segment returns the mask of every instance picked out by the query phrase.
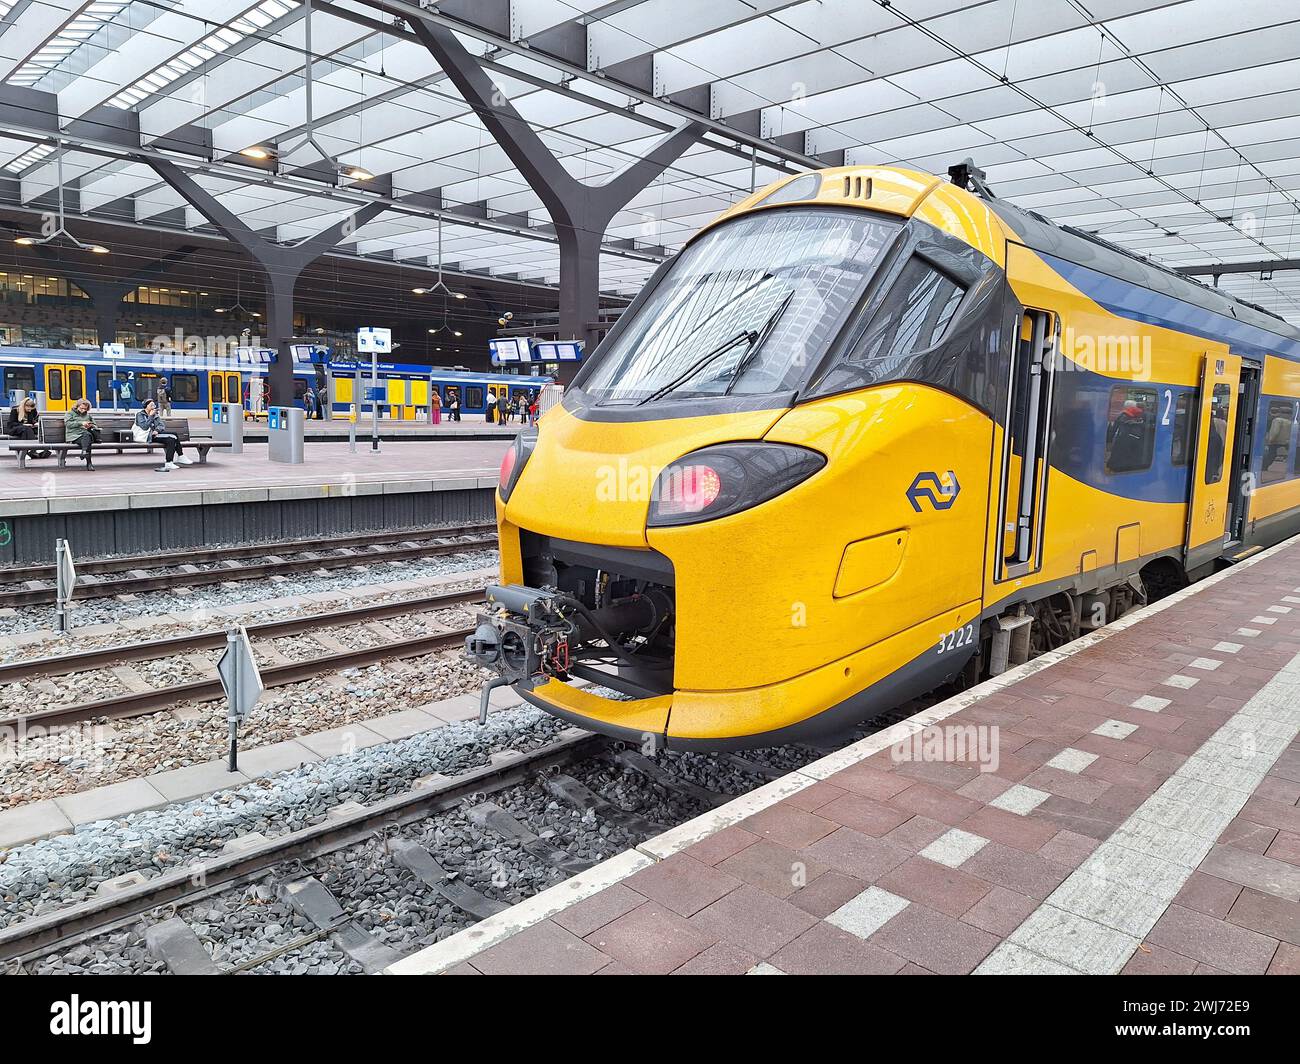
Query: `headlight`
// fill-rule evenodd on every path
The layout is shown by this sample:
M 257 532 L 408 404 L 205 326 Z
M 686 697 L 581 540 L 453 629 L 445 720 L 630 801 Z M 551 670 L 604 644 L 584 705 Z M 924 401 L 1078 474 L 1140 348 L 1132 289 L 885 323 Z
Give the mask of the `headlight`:
M 647 519 L 647 527 L 665 527 L 695 523 L 737 513 L 774 498 L 805 480 L 824 466 L 827 459 L 820 453 L 794 445 L 760 442 L 715 444 L 684 456 L 663 469 L 656 481 Z
M 536 445 L 537 431 L 519 432 L 503 458 L 499 471 L 499 482 L 498 489 L 503 502 L 507 501 Z

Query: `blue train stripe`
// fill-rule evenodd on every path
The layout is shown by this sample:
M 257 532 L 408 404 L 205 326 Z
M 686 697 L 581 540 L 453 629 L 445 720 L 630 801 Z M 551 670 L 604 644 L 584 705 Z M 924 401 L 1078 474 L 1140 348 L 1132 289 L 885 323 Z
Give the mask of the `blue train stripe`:
M 1039 252 L 1041 258 L 1069 283 L 1102 307 L 1118 316 L 1214 340 L 1228 345 L 1233 352 L 1258 357 L 1270 355 L 1300 362 L 1300 341 L 1267 330 L 1203 308 L 1055 256 Z

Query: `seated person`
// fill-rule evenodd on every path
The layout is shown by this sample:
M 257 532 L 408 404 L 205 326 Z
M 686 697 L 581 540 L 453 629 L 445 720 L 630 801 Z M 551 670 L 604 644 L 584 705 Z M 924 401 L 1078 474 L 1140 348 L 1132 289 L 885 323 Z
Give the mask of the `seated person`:
M 192 460 L 183 454 L 183 450 L 179 437 L 168 429 L 164 421 L 157 411 L 157 403 L 153 400 L 147 400 L 136 416 L 132 431 L 133 438 L 140 442 L 158 443 L 163 446 L 165 459 L 164 464 L 156 469 L 157 472 L 174 471 L 179 465 L 192 465 Z
M 100 429 L 96 426 L 90 413 L 90 402 L 83 398 L 76 401 L 72 409 L 67 412 L 65 419 L 65 438 L 68 443 L 78 445 L 87 470 L 94 470 L 91 452 L 92 445 L 101 441 Z
M 5 432 L 8 437 L 25 440 L 37 440 L 38 434 L 39 418 L 34 398 L 28 397 L 23 400 L 21 404 L 10 409 L 6 422 Z

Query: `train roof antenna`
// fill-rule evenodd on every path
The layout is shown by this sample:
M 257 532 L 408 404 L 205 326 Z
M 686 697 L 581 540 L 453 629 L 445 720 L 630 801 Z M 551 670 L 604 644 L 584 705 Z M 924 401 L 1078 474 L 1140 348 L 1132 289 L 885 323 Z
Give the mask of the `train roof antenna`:
M 995 194 L 985 180 L 986 176 L 985 171 L 974 164 L 973 158 L 969 157 L 962 162 L 949 167 L 948 172 L 951 183 L 965 190 L 971 191 L 987 199 L 993 199 L 997 198 Z

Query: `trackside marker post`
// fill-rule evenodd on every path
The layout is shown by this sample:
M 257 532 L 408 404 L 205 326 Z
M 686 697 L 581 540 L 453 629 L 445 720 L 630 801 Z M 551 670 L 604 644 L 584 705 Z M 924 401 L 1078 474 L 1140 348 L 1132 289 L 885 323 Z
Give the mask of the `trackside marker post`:
M 56 544 L 56 609 L 57 631 L 66 632 L 68 627 L 67 618 L 67 605 L 71 598 L 77 578 L 70 547 L 66 539 L 57 539 Z
M 241 625 L 228 631 L 226 649 L 217 666 L 228 704 L 229 752 L 229 772 L 237 772 L 238 724 L 247 716 L 264 691 L 259 669 L 245 627 Z

